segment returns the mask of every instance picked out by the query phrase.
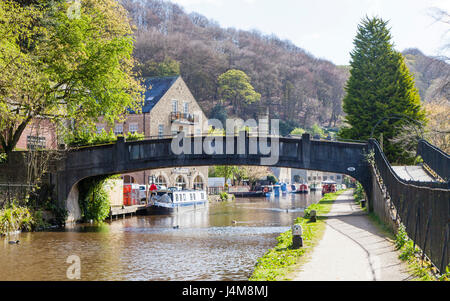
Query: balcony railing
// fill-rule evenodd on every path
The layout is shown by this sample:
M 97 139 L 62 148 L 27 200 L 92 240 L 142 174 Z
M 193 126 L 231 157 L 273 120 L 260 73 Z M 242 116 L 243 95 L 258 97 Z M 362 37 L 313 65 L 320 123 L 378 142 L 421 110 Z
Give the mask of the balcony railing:
M 197 115 L 188 113 L 176 112 L 171 112 L 169 118 L 171 123 L 176 121 L 181 122 L 187 122 L 191 124 L 193 124 L 198 121 Z

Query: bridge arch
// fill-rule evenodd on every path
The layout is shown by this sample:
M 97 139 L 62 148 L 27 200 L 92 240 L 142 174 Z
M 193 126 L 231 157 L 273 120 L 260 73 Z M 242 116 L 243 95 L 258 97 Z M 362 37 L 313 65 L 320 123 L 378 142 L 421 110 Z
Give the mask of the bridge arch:
M 368 145 L 364 143 L 341 142 L 318 140 L 311 140 L 309 134 L 304 134 L 301 138 L 285 137 L 250 137 L 244 132 L 240 132 L 238 136 L 217 137 L 205 136 L 183 137 L 182 142 L 186 152 L 177 155 L 172 149 L 173 138 L 154 139 L 126 142 L 122 137 L 114 144 L 105 145 L 75 149 L 68 152 L 58 173 L 58 197 L 61 203 L 66 205 L 69 194 L 75 185 L 83 178 L 101 175 L 110 175 L 155 169 L 189 166 L 230 165 L 247 165 L 295 168 L 345 174 L 354 178 L 362 184 L 368 194 L 371 188 L 371 177 L 366 156 L 368 152 Z M 214 142 L 215 146 L 221 144 L 222 153 L 211 152 L 206 148 L 199 147 L 207 144 L 212 138 L 217 138 Z M 267 149 L 274 151 L 278 156 L 275 163 L 271 164 L 270 160 L 262 160 L 274 154 L 268 154 Z M 190 182 L 185 179 L 187 186 Z

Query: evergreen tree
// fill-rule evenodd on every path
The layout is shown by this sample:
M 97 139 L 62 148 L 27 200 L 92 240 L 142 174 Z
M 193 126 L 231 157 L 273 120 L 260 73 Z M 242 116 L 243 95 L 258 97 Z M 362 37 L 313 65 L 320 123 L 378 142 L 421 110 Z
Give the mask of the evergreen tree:
M 420 97 L 415 85 L 414 80 L 405 63 L 403 56 L 393 48 L 392 37 L 387 26 L 388 22 L 376 17 L 372 18 L 365 17 L 359 26 L 354 42 L 355 47 L 351 53 L 351 68 L 350 75 L 345 88 L 346 94 L 343 100 L 343 109 L 346 114 L 345 121 L 349 126 L 343 127 L 338 135 L 343 138 L 365 140 L 369 138 L 373 129 L 374 129 L 374 138 L 379 138 L 381 133 L 383 134 L 383 149 L 390 162 L 411 163 L 413 159 L 399 144 L 392 140 L 399 135 L 403 126 L 410 123 L 425 124 L 425 113 L 420 104 Z M 379 125 L 373 127 L 380 121 Z

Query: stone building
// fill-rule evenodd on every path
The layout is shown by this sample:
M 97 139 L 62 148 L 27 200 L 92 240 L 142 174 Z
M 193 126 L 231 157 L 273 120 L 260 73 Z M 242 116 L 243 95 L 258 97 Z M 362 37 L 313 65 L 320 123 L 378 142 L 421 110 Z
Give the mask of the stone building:
M 320 183 L 323 181 L 330 180 L 334 181 L 338 184 L 342 184 L 343 179 L 343 175 L 334 173 L 323 172 L 319 171 L 308 170 L 298 169 L 291 169 L 291 183 L 306 183 L 311 184 L 316 183 Z
M 115 134 L 141 133 L 148 138 L 158 138 L 169 137 L 179 132 L 183 131 L 188 134 L 199 134 L 207 132 L 208 128 L 208 121 L 204 113 L 191 93 L 184 81 L 180 76 L 173 76 L 171 77 L 159 77 L 145 78 L 144 83 L 145 88 L 144 97 L 144 102 L 142 106 L 142 112 L 137 114 L 131 111 L 125 117 L 125 121 L 120 123 L 115 123 L 112 127 L 105 122 L 100 121 L 96 126 L 99 133 L 103 130 L 109 131 L 112 128 Z M 196 187 L 205 189 L 208 182 L 208 166 L 201 167 L 186 167 L 168 168 L 135 172 L 123 175 L 124 183 L 131 183 L 146 184 L 155 183 L 169 187 L 174 186 L 180 186 L 184 188 L 191 189 Z

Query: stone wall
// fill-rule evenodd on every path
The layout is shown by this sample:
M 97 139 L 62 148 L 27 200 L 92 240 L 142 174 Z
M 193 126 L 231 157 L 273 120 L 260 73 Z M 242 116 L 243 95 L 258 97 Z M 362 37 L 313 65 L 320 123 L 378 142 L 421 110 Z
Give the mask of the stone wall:
M 374 168 L 370 168 L 372 180 L 372 189 L 370 197 L 371 207 L 374 214 L 386 225 L 392 230 L 396 232 L 398 228 L 398 222 L 396 210 L 390 198 L 388 197 L 385 189 L 381 183 L 380 179 Z

